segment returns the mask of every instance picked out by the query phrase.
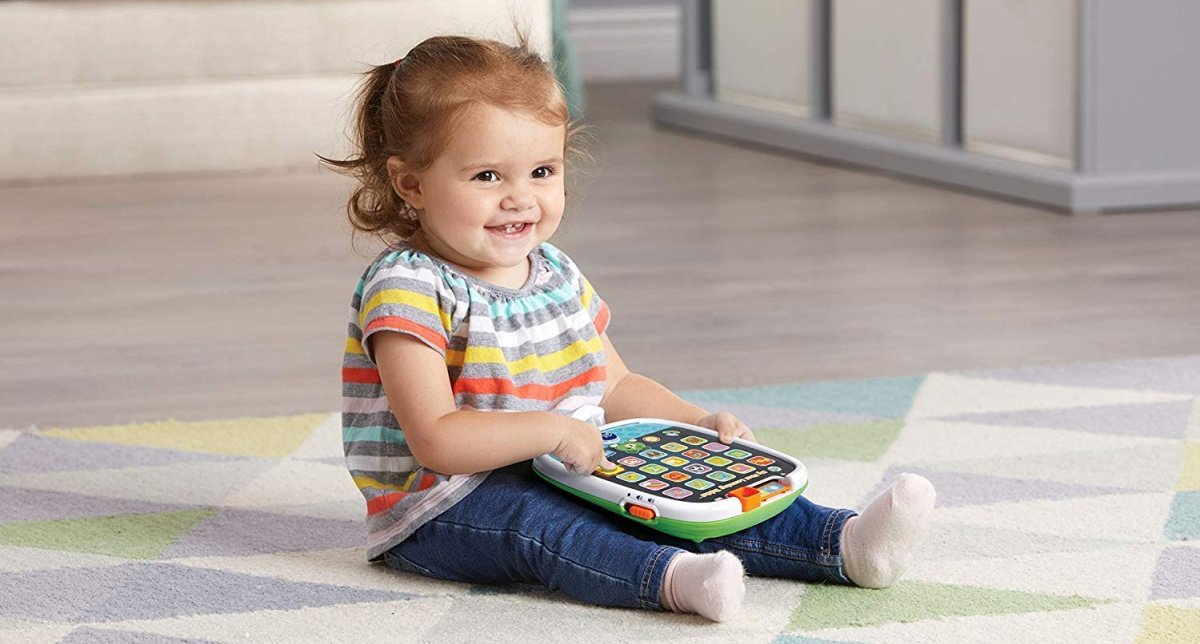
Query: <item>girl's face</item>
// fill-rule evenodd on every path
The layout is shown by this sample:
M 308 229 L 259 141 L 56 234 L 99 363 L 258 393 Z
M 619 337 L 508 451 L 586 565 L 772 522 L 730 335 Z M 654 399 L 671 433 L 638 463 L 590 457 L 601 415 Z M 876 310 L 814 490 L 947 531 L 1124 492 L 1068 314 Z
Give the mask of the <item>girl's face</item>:
M 526 115 L 486 105 L 471 106 L 456 128 L 450 142 L 431 167 L 415 176 L 416 186 L 401 193 L 418 212 L 422 231 L 418 233 L 433 251 L 468 274 L 491 283 L 519 289 L 528 277 L 530 252 L 554 233 L 561 219 L 565 204 L 564 167 L 565 125 L 551 126 Z

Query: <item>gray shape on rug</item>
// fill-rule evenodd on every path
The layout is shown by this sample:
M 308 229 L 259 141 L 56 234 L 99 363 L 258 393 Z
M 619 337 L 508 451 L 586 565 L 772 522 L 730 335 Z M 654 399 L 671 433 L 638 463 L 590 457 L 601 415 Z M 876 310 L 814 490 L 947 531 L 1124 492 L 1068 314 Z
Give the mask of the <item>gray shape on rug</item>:
M 1060 409 L 1048 409 L 968 414 L 936 418 L 943 421 L 957 421 L 989 425 L 1051 428 L 1101 434 L 1139 436 L 1174 439 L 1181 439 L 1186 432 L 1192 404 L 1190 400 L 1168 402 L 1127 404 L 1080 407 Z
M 151 633 L 100 629 L 85 626 L 74 630 L 57 644 L 221 644 L 212 640 L 205 640 L 190 638 L 178 638 Z
M 160 559 L 206 556 L 234 556 L 335 549 L 339 548 L 362 547 L 366 546 L 366 535 L 363 522 L 315 518 L 236 509 L 225 509 L 216 515 L 199 523 L 187 534 L 178 539 L 160 555 Z
M 960 372 L 964 376 L 1060 385 L 1135 390 L 1147 390 L 1176 393 L 1200 393 L 1200 355 L 1137 359 L 1039 367 L 1031 367 Z
M 412 593 L 361 589 L 328 584 L 282 580 L 277 578 L 159 563 L 131 563 L 112 567 L 45 570 L 0 574 L 0 616 L 60 622 L 110 622 L 138 619 L 160 619 L 178 616 L 294 609 L 344 604 L 385 602 L 423 597 Z
M 954 507 L 986 505 L 1008 502 L 1024 502 L 1038 500 L 1058 500 L 1124 494 L 1134 494 L 1140 491 L 1114 487 L 1092 486 L 1047 481 L 1036 479 L 1010 478 L 979 474 L 916 468 L 896 467 L 890 468 L 872 492 L 861 500 L 859 507 L 863 508 L 874 498 L 892 484 L 899 474 L 909 472 L 923 476 L 933 484 L 937 494 L 936 507 Z
M 11 487 L 0 487 L 0 496 L 5 500 L 0 506 L 0 522 L 70 519 L 131 514 L 155 514 L 199 507 L 194 505 L 155 503 L 135 500 L 87 496 L 79 494 Z
M 1200 597 L 1200 549 L 1183 547 L 1165 549 L 1160 555 L 1151 592 L 1151 600 L 1168 599 L 1195 598 Z
M 24 433 L 0 453 L 0 471 L 26 472 L 74 471 L 119 468 L 123 467 L 168 465 L 180 462 L 241 460 L 246 457 L 159 448 L 121 445 L 55 438 L 28 433 Z

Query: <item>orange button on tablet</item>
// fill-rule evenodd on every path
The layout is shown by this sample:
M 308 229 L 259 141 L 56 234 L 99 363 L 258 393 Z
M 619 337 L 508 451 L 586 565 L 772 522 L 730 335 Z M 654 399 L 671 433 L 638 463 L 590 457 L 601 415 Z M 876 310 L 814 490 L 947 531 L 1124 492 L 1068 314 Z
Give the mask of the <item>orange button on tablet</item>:
M 655 512 L 648 508 L 630 503 L 626 505 L 626 508 L 631 515 L 646 520 L 651 520 L 655 518 Z
M 761 502 L 761 497 L 760 492 L 757 488 L 747 486 L 731 491 L 727 496 L 738 498 L 741 503 L 743 512 L 747 512 L 755 509 L 759 507 Z

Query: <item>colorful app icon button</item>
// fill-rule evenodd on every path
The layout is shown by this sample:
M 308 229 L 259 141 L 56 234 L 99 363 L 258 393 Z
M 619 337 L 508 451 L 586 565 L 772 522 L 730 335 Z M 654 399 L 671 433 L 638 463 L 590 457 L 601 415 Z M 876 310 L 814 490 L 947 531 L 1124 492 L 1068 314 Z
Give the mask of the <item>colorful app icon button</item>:
M 668 471 L 668 468 L 661 465 L 652 463 L 641 467 L 640 466 L 639 470 L 648 474 L 655 475 Z
M 703 474 L 708 472 L 712 470 L 712 468 L 698 463 L 694 463 L 684 467 L 683 470 L 695 474 Z
M 664 436 L 673 437 L 679 436 L 679 431 L 675 430 L 665 430 L 661 432 Z
M 646 449 L 639 453 L 639 455 L 651 460 L 656 460 L 668 455 L 666 453 L 658 450 L 652 449 Z
M 676 487 L 669 489 L 662 493 L 665 496 L 676 499 L 683 499 L 693 494 L 692 491 Z
M 636 453 L 644 448 L 643 444 L 636 442 L 625 442 L 614 446 L 616 450 L 628 453 Z
M 717 467 L 722 467 L 733 462 L 729 459 L 717 456 L 714 456 L 704 460 L 704 462 Z
M 707 452 L 701 450 L 693 449 L 692 450 L 688 450 L 682 453 L 683 456 L 694 460 L 701 460 L 711 455 Z
M 697 490 L 703 490 L 708 489 L 714 486 L 715 484 L 711 482 L 700 479 L 694 479 L 688 482 L 684 485 Z
M 673 442 L 662 444 L 661 449 L 672 452 L 678 453 L 688 449 L 686 446 Z
M 686 465 L 690 462 L 685 459 L 673 456 L 662 459 L 661 463 L 673 467 L 681 467 Z
M 691 445 L 701 445 L 708 441 L 707 439 L 702 437 L 696 436 L 688 436 L 681 439 L 680 438 L 681 442 Z
M 746 474 L 755 471 L 756 468 L 753 466 L 741 463 L 736 463 L 738 464 L 730 465 L 728 469 L 739 474 Z
M 646 478 L 646 476 L 639 473 L 630 471 L 622 473 L 617 476 L 618 479 L 630 482 L 637 482 Z
M 605 457 L 611 459 L 616 453 L 614 450 L 605 450 Z
M 631 467 L 636 467 L 644 464 L 646 461 L 642 459 L 638 458 L 634 456 L 627 456 L 620 459 L 616 462 Z
M 715 471 L 707 474 L 707 478 L 719 482 L 726 482 L 734 479 L 737 477 L 729 472 L 721 471 Z
M 748 460 L 749 463 L 760 466 L 765 466 L 770 465 L 776 461 L 773 459 L 762 456 L 757 456 Z
M 671 471 L 673 472 L 668 472 L 662 475 L 662 478 L 674 482 L 679 482 L 686 481 L 692 477 L 687 474 L 681 472 Z
M 728 450 L 724 455 L 730 458 L 737 459 L 744 459 L 751 456 L 752 454 L 743 450 L 738 449 Z
M 612 477 L 626 470 L 625 468 L 619 465 L 615 465 L 612 469 L 604 470 L 602 466 L 595 468 L 594 473 L 603 477 Z
M 620 442 L 618 437 L 616 433 L 610 432 L 602 432 L 601 437 L 604 444 L 607 445 L 614 444 Z
M 663 481 L 656 479 L 649 479 L 638 484 L 641 487 L 653 491 L 657 491 L 669 487 L 669 484 Z
M 703 447 L 711 452 L 717 452 L 719 453 L 729 449 L 729 446 L 718 442 L 710 442 L 706 444 Z
M 647 443 L 657 443 L 661 441 L 661 440 L 658 436 L 650 435 L 641 437 L 640 441 Z

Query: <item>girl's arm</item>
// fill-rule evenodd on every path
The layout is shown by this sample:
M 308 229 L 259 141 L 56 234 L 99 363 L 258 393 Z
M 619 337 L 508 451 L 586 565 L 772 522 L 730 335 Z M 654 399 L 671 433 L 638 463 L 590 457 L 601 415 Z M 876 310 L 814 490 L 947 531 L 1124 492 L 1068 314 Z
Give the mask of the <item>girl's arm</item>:
M 685 401 L 654 380 L 629 371 L 614 348 L 606 333 L 600 335 L 606 353 L 607 377 L 606 389 L 600 405 L 605 411 L 605 420 L 610 423 L 631 418 L 650 417 L 677 421 L 709 428 L 719 433 L 722 441 L 728 443 L 732 437 L 755 439 L 747 426 L 729 413 L 710 414 L 707 410 Z
M 465 474 L 494 469 L 552 452 L 567 460 L 586 462 L 592 450 L 604 457 L 601 440 L 594 426 L 579 420 L 551 412 L 524 412 L 502 413 L 457 410 L 443 357 L 416 339 L 396 332 L 380 332 L 371 337 L 373 353 L 390 406 L 405 435 L 405 439 L 416 460 L 422 465 L 443 474 Z

